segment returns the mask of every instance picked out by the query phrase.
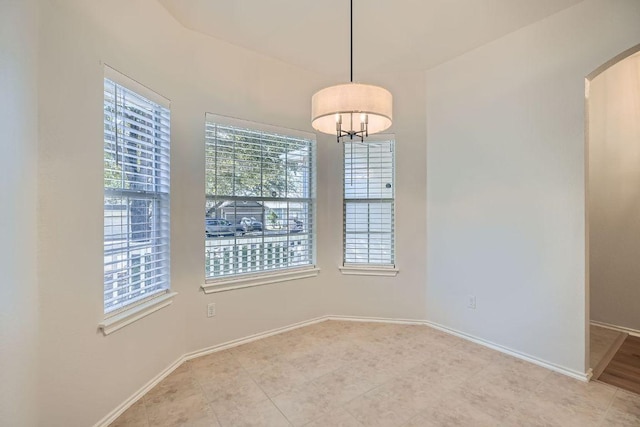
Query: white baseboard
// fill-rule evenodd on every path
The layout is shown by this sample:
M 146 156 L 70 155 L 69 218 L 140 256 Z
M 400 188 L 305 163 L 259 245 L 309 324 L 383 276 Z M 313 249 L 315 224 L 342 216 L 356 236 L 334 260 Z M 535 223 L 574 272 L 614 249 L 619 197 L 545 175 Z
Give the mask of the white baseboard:
M 156 376 L 116 408 L 95 424 L 94 427 L 106 427 L 118 418 L 123 413 L 149 391 L 181 365 L 184 362 L 183 357 L 180 357 Z
M 185 354 L 183 357 L 184 361 L 189 360 L 216 352 L 231 348 L 254 341 L 282 333 L 328 320 L 329 316 L 322 316 L 306 321 L 304 321 L 283 327 L 277 328 L 248 336 L 243 338 L 230 341 Z
M 414 325 L 425 325 L 498 351 L 565 375 L 584 382 L 588 382 L 592 374 L 591 369 L 584 373 L 569 369 L 502 346 L 426 320 L 367 317 L 332 315 L 326 315 L 309 320 L 255 334 L 245 337 L 184 354 L 115 409 L 94 425 L 94 427 L 106 427 L 111 423 L 156 385 L 186 361 L 271 336 L 328 320 L 388 323 Z
M 637 337 L 640 337 L 640 330 L 633 329 L 607 323 L 603 322 L 595 321 L 591 320 L 590 323 L 592 325 L 601 327 L 629 334 L 629 335 Z
M 230 341 L 185 354 L 180 357 L 131 396 L 124 402 L 96 423 L 93 427 L 106 427 L 113 422 L 144 395 L 186 361 L 202 356 L 234 347 L 274 335 L 328 320 L 329 316 L 322 316 L 313 319 L 251 335 L 240 339 Z
M 328 316 L 332 320 L 342 320 L 404 324 L 419 325 L 425 325 L 449 334 L 459 337 L 500 352 L 528 362 L 565 375 L 584 382 L 588 382 L 591 379 L 592 373 L 590 368 L 587 372 L 581 372 L 554 364 L 535 357 L 491 342 L 427 320 L 405 319 L 384 318 L 372 317 L 338 316 Z
M 362 317 L 356 316 L 334 315 L 327 316 L 328 320 L 348 321 L 363 322 L 386 323 L 396 324 L 415 325 L 424 325 L 426 324 L 424 320 L 412 319 L 387 318 L 375 317 Z
M 591 368 L 585 372 L 581 372 L 549 362 L 531 355 L 511 349 L 471 335 L 461 332 L 433 322 L 425 321 L 425 324 L 429 325 L 444 332 L 447 332 L 459 337 L 473 342 L 514 357 L 542 367 L 550 370 L 570 377 L 583 382 L 587 382 L 591 379 L 592 373 Z

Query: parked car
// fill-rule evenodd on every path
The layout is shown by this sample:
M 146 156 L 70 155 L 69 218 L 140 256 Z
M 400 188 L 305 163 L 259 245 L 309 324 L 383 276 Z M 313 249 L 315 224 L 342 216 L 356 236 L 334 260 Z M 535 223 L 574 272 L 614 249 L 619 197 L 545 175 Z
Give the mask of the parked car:
M 263 229 L 263 223 L 260 221 L 259 221 L 252 217 L 250 220 L 251 227 L 253 231 L 262 231 Z
M 235 225 L 235 229 L 237 234 L 243 235 L 247 232 L 251 231 L 250 224 L 245 221 L 243 219 L 238 221 Z
M 258 221 L 254 218 L 243 217 L 237 224 L 238 229 L 242 229 L 244 232 L 259 231 L 263 231 L 263 222 Z
M 236 235 L 236 228 L 230 221 L 220 218 L 205 218 L 205 233 L 207 237 L 232 236 Z
M 297 233 L 303 231 L 303 222 L 299 220 L 291 218 L 287 220 L 278 220 L 278 229 L 285 230 L 290 233 Z
M 294 221 L 295 225 L 294 224 L 292 228 L 290 225 L 289 231 L 293 233 L 302 232 L 303 230 L 303 221 L 295 219 L 290 219 L 290 221 Z

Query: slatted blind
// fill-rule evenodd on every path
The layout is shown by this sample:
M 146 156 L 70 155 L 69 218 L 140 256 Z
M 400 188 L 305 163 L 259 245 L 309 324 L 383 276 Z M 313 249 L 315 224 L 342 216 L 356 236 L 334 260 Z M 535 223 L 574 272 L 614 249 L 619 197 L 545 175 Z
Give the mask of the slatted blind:
M 344 204 L 343 208 L 344 220 L 343 224 L 344 264 L 391 265 L 395 264 L 394 243 L 394 144 L 393 140 L 379 141 L 374 141 L 344 143 Z
M 104 312 L 109 313 L 164 292 L 169 288 L 169 172 L 170 112 L 167 105 L 161 105 L 105 77 L 104 84 Z
M 228 226 L 205 227 L 205 278 L 212 279 L 243 274 L 310 266 L 314 264 L 315 160 L 315 140 L 312 134 L 211 115 L 207 115 L 205 124 L 206 186 L 206 202 L 204 223 L 217 224 L 223 219 Z

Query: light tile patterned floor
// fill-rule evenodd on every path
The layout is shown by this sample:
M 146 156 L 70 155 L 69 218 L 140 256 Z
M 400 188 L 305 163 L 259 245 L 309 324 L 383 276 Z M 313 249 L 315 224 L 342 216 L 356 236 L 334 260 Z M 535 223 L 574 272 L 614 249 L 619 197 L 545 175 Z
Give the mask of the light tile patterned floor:
M 325 321 L 186 362 L 159 384 L 115 421 L 111 426 L 311 426 L 315 427 L 424 426 L 640 426 L 640 396 L 597 382 L 583 383 L 425 326 L 351 322 Z

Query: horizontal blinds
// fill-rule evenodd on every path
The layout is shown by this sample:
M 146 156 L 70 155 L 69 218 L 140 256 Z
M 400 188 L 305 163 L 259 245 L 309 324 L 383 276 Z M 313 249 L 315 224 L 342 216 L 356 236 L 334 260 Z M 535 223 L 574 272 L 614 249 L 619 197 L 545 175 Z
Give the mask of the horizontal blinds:
M 128 77 L 116 70 L 105 64 L 104 69 L 104 77 L 109 80 L 121 86 L 126 87 L 132 92 L 148 100 L 169 110 L 170 108 L 170 101 L 166 98 L 140 83 Z
M 206 196 L 272 197 L 277 198 L 305 198 L 309 199 L 313 197 L 310 185 L 312 151 L 314 146 L 311 139 L 294 138 L 281 135 L 225 126 L 207 122 L 206 127 Z
M 104 311 L 109 313 L 126 306 L 146 299 L 150 296 L 167 290 L 169 286 L 169 229 L 169 200 L 170 160 L 169 150 L 170 132 L 170 112 L 167 108 L 136 93 L 106 77 L 104 81 Z
M 394 141 L 374 141 L 371 142 L 344 143 L 344 193 L 343 220 L 344 264 L 352 264 L 394 265 L 395 261 L 394 246 L 394 210 Z
M 291 268 L 314 264 L 315 182 L 315 141 L 312 135 L 303 138 L 297 131 L 289 135 L 286 130 L 269 127 L 268 132 L 260 124 L 250 128 L 247 122 L 238 121 L 237 126 L 229 119 L 217 120 L 218 116 L 208 115 L 205 127 L 205 153 L 206 159 L 205 186 L 206 196 L 205 219 L 219 219 L 214 226 L 205 226 L 205 266 L 207 278 L 227 277 L 233 275 Z

